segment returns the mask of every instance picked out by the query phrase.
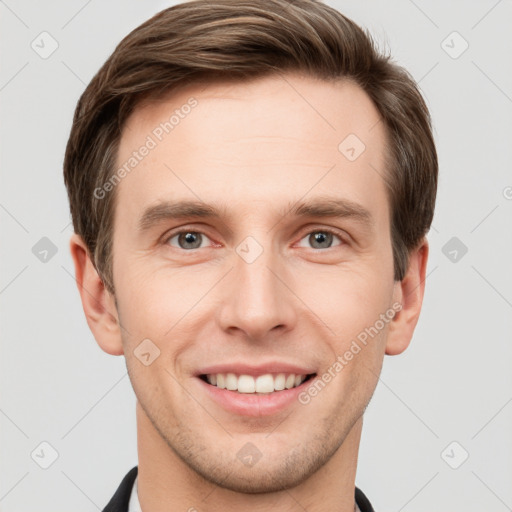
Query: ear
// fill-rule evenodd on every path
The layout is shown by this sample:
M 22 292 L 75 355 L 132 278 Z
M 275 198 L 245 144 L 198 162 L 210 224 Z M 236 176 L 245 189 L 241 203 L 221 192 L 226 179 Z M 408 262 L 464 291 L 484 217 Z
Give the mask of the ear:
M 76 280 L 87 322 L 99 346 L 107 353 L 113 355 L 123 355 L 123 351 L 121 334 L 117 311 L 114 298 L 106 289 L 92 261 L 86 245 L 81 237 L 75 233 L 70 238 L 70 250 L 74 263 Z
M 426 271 L 429 249 L 428 240 L 424 237 L 417 248 L 412 251 L 409 256 L 409 263 L 408 268 L 403 280 L 395 282 L 394 296 L 394 302 L 400 303 L 402 307 L 393 318 L 389 325 L 388 336 L 385 353 L 388 355 L 396 355 L 402 353 L 408 346 L 412 338 L 421 310 L 424 294 Z

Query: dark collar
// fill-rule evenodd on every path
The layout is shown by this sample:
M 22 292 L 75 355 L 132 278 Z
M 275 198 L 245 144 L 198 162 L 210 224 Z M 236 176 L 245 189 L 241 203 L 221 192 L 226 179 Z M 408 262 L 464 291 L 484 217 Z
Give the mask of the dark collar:
M 107 505 L 103 510 L 103 512 L 127 512 L 133 485 L 138 472 L 138 466 L 135 466 L 126 474 L 117 490 Z
M 117 490 L 107 505 L 103 510 L 103 512 L 128 512 L 128 507 L 134 482 L 138 472 L 138 466 L 135 466 L 126 474 Z M 372 505 L 364 494 L 359 488 L 355 487 L 355 500 L 361 511 L 362 512 L 374 512 Z

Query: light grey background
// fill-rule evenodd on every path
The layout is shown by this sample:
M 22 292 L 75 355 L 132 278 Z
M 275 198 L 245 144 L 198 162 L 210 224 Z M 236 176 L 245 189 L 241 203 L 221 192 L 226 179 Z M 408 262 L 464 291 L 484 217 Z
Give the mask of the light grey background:
M 440 161 L 440 182 L 434 226 L 429 235 L 431 250 L 423 311 L 412 343 L 403 355 L 385 358 L 381 379 L 365 416 L 356 483 L 371 500 L 377 512 L 512 511 L 512 136 L 512 1 L 399 1 L 327 1 L 372 32 L 418 80 L 432 113 Z M 5 512 L 97 511 L 105 506 L 127 471 L 137 463 L 134 397 L 123 359 L 103 353 L 89 331 L 81 307 L 67 242 L 72 232 L 61 165 L 75 105 L 86 84 L 125 34 L 155 13 L 174 2 L 122 0 L 65 0 L 47 2 L 0 0 L 2 57 L 0 81 L 1 120 L 0 189 L 1 248 L 0 307 L 2 325 L 0 368 L 0 511 Z M 46 30 L 57 43 L 58 49 L 45 60 L 30 46 Z M 38 241 L 46 236 L 58 251 L 43 263 Z M 56 461 L 46 470 L 38 465 L 52 455 L 44 441 L 59 453 Z M 464 256 L 457 246 L 446 245 L 454 236 L 469 249 Z M 457 469 L 449 467 L 460 463 L 466 450 L 470 457 Z M 470 46 L 460 56 L 465 40 Z

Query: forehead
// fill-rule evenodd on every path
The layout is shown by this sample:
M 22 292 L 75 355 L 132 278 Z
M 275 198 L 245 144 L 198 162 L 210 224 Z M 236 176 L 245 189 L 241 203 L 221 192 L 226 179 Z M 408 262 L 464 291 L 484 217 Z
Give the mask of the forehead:
M 228 199 L 233 206 L 249 211 L 251 205 L 276 206 L 281 212 L 283 204 L 305 196 L 346 194 L 353 200 L 374 209 L 385 200 L 377 214 L 388 214 L 383 180 L 386 134 L 375 105 L 360 87 L 348 80 L 330 82 L 294 74 L 284 74 L 243 82 L 224 82 L 195 84 L 182 88 L 165 98 L 141 105 L 134 111 L 125 124 L 117 157 L 117 165 L 128 170 L 118 186 L 117 206 L 126 210 L 122 213 L 137 215 L 149 205 L 158 201 L 190 199 L 222 204 Z

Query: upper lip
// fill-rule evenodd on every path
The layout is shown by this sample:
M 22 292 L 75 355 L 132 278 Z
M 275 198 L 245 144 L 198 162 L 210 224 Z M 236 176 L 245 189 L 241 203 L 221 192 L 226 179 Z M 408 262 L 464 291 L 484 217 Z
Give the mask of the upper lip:
M 289 363 L 276 361 L 270 361 L 266 363 L 257 364 L 251 364 L 240 362 L 224 363 L 215 365 L 211 365 L 198 370 L 197 376 L 203 375 L 225 373 L 233 373 L 237 375 L 246 375 L 257 376 L 271 373 L 276 374 L 282 373 L 286 374 L 307 375 L 315 373 L 315 370 L 310 366 L 301 366 Z

